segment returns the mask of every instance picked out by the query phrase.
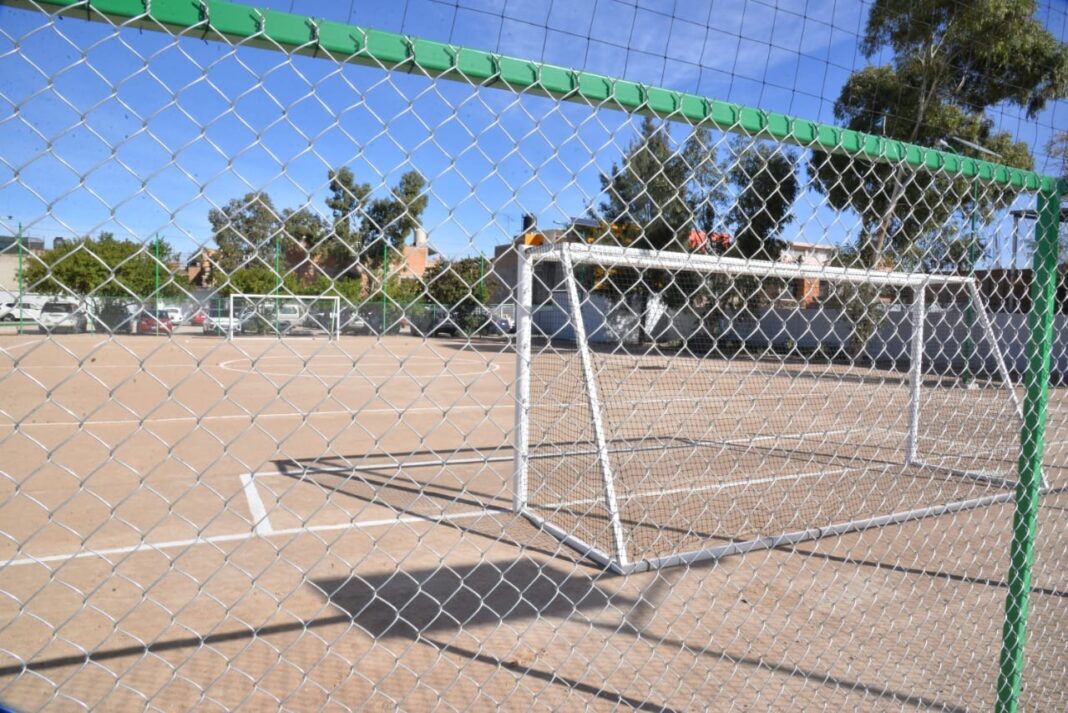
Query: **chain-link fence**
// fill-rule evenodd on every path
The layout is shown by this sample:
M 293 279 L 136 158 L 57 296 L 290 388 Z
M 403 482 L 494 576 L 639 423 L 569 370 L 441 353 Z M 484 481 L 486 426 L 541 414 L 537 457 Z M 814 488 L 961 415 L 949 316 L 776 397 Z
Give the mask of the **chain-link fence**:
M 498 708 L 1063 710 L 1068 707 L 1068 485 L 1067 326 L 1059 231 L 1065 182 L 1032 170 L 1032 154 L 977 113 L 952 115 L 956 133 L 933 134 L 931 117 L 902 129 L 899 105 L 866 104 L 864 129 L 843 109 L 844 128 L 644 84 L 327 20 L 213 0 L 22 0 L 0 6 L 0 201 L 6 209 L 0 296 L 0 703 L 15 708 Z M 890 95 L 886 68 L 850 79 L 853 94 Z M 61 231 L 70 238 L 49 246 L 24 237 Z M 955 23 L 976 19 L 951 2 Z

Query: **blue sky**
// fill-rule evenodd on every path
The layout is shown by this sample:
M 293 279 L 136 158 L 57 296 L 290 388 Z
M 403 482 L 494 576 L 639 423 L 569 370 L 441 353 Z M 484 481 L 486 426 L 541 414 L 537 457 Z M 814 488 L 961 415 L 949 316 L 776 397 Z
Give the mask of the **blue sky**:
M 535 213 L 544 228 L 582 213 L 597 200 L 598 175 L 607 170 L 633 136 L 634 121 L 624 114 L 468 86 L 267 51 L 131 30 L 67 18 L 49 27 L 41 14 L 0 7 L 0 232 L 12 232 L 20 220 L 31 234 L 48 238 L 109 230 L 143 240 L 158 232 L 185 254 L 210 241 L 207 210 L 251 190 L 266 190 L 280 207 L 310 207 L 323 213 L 327 168 L 345 165 L 380 190 L 414 167 L 431 179 L 431 203 L 424 217 L 433 245 L 448 256 L 487 252 L 517 230 L 522 212 Z M 867 63 L 856 47 L 868 12 L 866 3 L 828 0 L 745 2 L 718 0 L 637 1 L 629 0 L 408 0 L 401 2 L 302 0 L 255 0 L 254 4 L 527 57 L 833 123 L 833 102 L 850 71 Z M 1046 169 L 1043 150 L 1053 127 L 1068 127 L 1068 106 L 1060 101 L 1031 121 L 1011 106 L 993 114 L 997 124 L 1034 148 L 1040 170 Z M 849 218 L 815 206 L 817 198 L 805 195 L 796 207 L 800 237 L 824 243 L 843 239 L 854 226 Z M 1042 7 L 1043 21 L 1063 40 L 1068 34 L 1065 3 Z

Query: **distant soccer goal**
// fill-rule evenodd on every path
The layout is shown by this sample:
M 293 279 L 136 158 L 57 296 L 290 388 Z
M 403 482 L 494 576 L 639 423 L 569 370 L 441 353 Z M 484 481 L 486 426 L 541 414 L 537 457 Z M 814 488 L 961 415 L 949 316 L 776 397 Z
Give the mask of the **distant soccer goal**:
M 1010 501 L 1019 446 L 1020 402 L 992 323 L 974 280 L 968 277 L 868 270 L 572 244 L 530 249 L 520 260 L 517 358 L 518 372 L 514 507 L 547 531 L 606 567 L 622 572 L 679 564 Z M 535 281 L 544 300 L 532 305 Z
M 342 324 L 342 313 L 339 296 L 306 296 L 255 294 L 238 294 L 230 295 L 227 312 L 216 317 L 209 316 L 205 323 L 205 331 L 214 330 L 225 334 L 231 338 L 242 336 L 312 337 L 316 336 L 334 338 L 340 336 Z

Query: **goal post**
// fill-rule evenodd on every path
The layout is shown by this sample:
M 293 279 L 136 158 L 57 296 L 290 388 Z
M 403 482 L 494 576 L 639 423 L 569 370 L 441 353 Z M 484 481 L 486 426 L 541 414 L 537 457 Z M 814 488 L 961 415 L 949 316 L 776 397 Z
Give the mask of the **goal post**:
M 599 564 L 620 573 L 685 563 L 1011 501 L 1022 414 L 1016 388 L 979 290 L 971 277 L 856 269 L 569 243 L 519 249 L 517 324 L 517 381 L 513 507 L 545 531 Z M 776 307 L 784 285 L 797 280 L 818 280 L 822 296 L 808 306 Z M 649 301 L 664 302 L 658 316 L 639 311 Z M 969 364 L 960 360 L 968 338 L 977 346 Z M 966 307 L 980 317 L 973 325 L 964 318 Z M 534 304 L 534 282 L 543 295 Z M 959 377 L 972 372 L 973 386 Z
M 249 335 L 288 337 L 325 337 L 336 340 L 341 334 L 342 314 L 339 296 L 301 296 L 285 294 L 260 294 L 234 293 L 229 296 L 228 307 L 224 320 L 216 319 L 214 327 L 232 339 L 236 336 Z

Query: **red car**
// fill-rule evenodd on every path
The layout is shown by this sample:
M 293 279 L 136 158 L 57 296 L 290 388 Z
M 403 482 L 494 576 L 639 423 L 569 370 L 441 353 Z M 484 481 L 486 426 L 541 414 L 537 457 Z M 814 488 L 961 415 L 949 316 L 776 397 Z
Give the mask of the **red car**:
M 158 311 L 156 312 L 142 312 L 138 319 L 136 332 L 139 334 L 148 334 L 171 335 L 175 326 L 165 311 Z
M 190 318 L 190 324 L 194 326 L 203 326 L 206 316 L 205 312 L 202 310 L 197 310 Z

